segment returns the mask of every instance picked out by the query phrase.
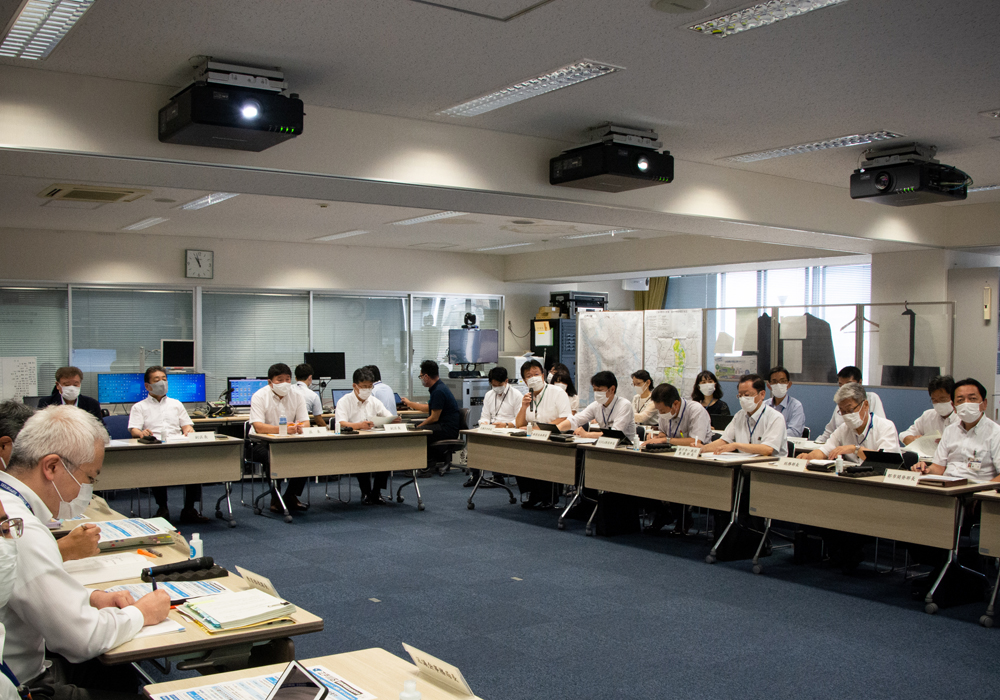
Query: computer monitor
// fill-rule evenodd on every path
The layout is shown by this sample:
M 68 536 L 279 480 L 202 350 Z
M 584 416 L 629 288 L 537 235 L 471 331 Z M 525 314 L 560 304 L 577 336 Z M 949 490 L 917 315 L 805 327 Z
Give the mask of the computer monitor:
M 332 394 L 334 403 L 335 406 L 341 398 L 351 393 L 354 389 L 344 389 L 342 390 L 332 390 Z
M 163 367 L 175 370 L 195 368 L 195 361 L 194 340 L 179 340 L 161 339 L 161 363 Z
M 345 353 L 341 352 L 308 352 L 304 354 L 304 362 L 312 367 L 313 371 L 313 375 L 315 379 L 323 378 L 337 380 L 341 380 L 346 378 L 345 364 Z
M 143 400 L 147 395 L 144 383 L 144 375 L 140 373 L 118 373 L 114 374 L 98 374 L 98 402 L 103 403 L 136 403 Z
M 494 363 L 498 361 L 498 330 L 493 330 L 450 329 L 449 334 L 449 361 L 454 364 L 469 364 Z
M 232 392 L 229 403 L 233 406 L 250 406 L 252 395 L 257 391 L 268 384 L 268 379 L 244 378 L 238 378 L 230 377 L 228 380 L 228 385 Z
M 183 403 L 202 403 L 206 401 L 206 395 L 205 374 L 200 373 L 192 374 L 169 374 L 167 396 Z

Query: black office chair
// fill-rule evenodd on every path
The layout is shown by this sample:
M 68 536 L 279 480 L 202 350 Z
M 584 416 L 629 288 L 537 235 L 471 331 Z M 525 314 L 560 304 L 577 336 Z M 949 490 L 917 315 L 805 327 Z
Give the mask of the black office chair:
M 810 428 L 807 426 L 803 428 L 802 437 L 806 439 L 809 439 L 811 433 Z
M 441 440 L 433 443 L 429 446 L 442 457 L 446 465 L 442 470 L 442 474 L 451 468 L 451 461 L 454 454 L 461 451 L 466 448 L 466 442 L 463 436 L 457 439 Z M 460 422 L 459 426 L 460 430 L 468 430 L 468 420 L 471 409 L 463 407 L 460 411 Z

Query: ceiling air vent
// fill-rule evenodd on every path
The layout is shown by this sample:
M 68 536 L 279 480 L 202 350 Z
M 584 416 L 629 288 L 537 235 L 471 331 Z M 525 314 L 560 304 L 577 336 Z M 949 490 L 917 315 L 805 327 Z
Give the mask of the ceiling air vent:
M 152 190 L 144 189 L 64 184 L 54 184 L 39 193 L 39 197 L 51 200 L 63 200 L 79 202 L 104 203 L 131 202 L 153 192 Z

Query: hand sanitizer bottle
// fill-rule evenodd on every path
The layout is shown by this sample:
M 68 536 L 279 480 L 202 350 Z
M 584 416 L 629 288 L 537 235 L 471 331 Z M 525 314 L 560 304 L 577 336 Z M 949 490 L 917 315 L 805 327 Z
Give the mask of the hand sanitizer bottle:
M 204 556 L 203 541 L 200 537 L 200 533 L 193 533 L 189 542 L 190 558 L 192 559 L 199 558 Z
M 340 435 L 341 433 L 341 429 L 339 417 L 335 416 L 334 425 L 334 431 L 336 435 Z
M 412 680 L 406 680 L 404 683 L 404 688 L 399 697 L 400 700 L 421 700 L 422 696 L 420 692 L 416 690 L 416 683 Z
M 637 434 L 636 436 L 633 437 L 632 444 L 632 449 L 635 451 L 640 451 L 641 447 L 641 441 Z
M 840 474 L 844 472 L 845 467 L 845 463 L 842 456 L 838 455 L 835 461 L 835 473 Z
M 529 438 L 532 434 L 533 432 L 533 425 L 532 421 L 527 423 L 526 432 L 526 433 Z

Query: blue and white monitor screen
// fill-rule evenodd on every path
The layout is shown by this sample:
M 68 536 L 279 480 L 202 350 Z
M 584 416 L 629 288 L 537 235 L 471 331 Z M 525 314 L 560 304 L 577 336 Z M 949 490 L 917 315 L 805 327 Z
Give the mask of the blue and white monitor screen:
M 229 379 L 230 387 L 234 390 L 230 399 L 230 404 L 234 406 L 250 406 L 252 395 L 258 390 L 268 384 L 268 380 L 264 379 Z
M 135 403 L 143 400 L 149 395 L 146 390 L 143 373 L 98 374 L 98 399 L 100 403 Z M 201 403 L 206 401 L 205 374 L 173 374 L 168 376 L 168 387 L 167 396 L 183 403 Z
M 205 374 L 168 374 L 168 387 L 167 396 L 183 403 L 202 403 L 206 401 Z
M 449 333 L 449 361 L 454 364 L 469 364 L 494 363 L 498 361 L 498 330 L 481 330 L 451 329 Z

